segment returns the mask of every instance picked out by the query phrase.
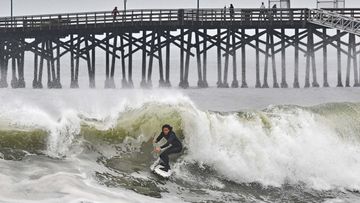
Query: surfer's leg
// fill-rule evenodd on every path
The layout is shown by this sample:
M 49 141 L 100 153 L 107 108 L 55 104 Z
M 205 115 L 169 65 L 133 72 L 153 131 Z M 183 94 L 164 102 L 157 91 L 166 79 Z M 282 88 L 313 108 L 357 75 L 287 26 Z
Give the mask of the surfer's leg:
M 172 154 L 181 152 L 182 149 L 180 148 L 175 147 L 171 147 L 167 149 L 162 153 L 161 152 L 160 158 L 163 160 L 165 169 L 168 170 L 170 169 L 169 160 L 169 155 Z
M 161 164 L 165 167 L 164 168 L 168 170 L 170 168 L 169 164 L 168 149 L 166 150 L 160 154 L 160 157 L 163 162 L 163 164 Z

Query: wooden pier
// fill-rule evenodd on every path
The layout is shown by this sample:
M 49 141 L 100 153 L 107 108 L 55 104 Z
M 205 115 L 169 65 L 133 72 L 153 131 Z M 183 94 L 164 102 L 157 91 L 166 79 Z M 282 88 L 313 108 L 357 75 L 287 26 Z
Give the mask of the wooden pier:
M 272 87 L 277 88 L 300 87 L 299 81 L 304 81 L 304 87 L 321 87 L 318 81 L 319 71 L 316 66 L 316 52 L 323 52 L 322 87 L 329 87 L 328 76 L 328 48 L 333 47 L 337 53 L 337 86 L 359 86 L 358 56 L 360 52 L 357 33 L 340 29 L 331 36 L 329 30 L 337 30 L 326 25 L 316 24 L 310 21 L 316 14 L 309 9 L 299 9 L 235 9 L 233 13 L 228 10 L 216 9 L 138 10 L 122 11 L 115 17 L 109 12 L 77 13 L 48 15 L 5 17 L 0 18 L 0 87 L 25 88 L 24 68 L 31 68 L 30 64 L 25 64 L 25 52 L 33 54 L 33 88 L 43 88 L 45 69 L 48 88 L 62 88 L 61 79 L 61 60 L 70 60 L 69 70 L 71 77 L 70 88 L 79 88 L 79 71 L 81 59 L 86 62 L 90 88 L 95 88 L 96 66 L 96 58 L 101 57 L 105 58 L 105 88 L 115 88 L 115 81 L 120 81 L 123 88 L 134 88 L 133 75 L 134 53 L 141 52 L 141 87 L 149 88 L 154 86 L 154 78 L 159 81 L 159 87 L 171 87 L 171 72 L 180 71 L 180 87 L 188 89 L 190 69 L 197 69 L 197 86 L 203 88 L 214 85 L 220 88 L 245 88 L 252 86 L 259 88 L 270 88 L 268 81 L 271 76 Z M 217 57 L 217 83 L 208 85 L 208 57 Z M 360 18 L 360 9 L 329 9 L 328 11 L 356 20 Z M 170 65 L 171 49 L 179 49 L 179 66 Z M 294 62 L 290 66 L 286 61 L 288 48 L 294 48 Z M 248 84 L 246 76 L 250 69 L 254 70 L 255 84 Z M 256 52 L 251 59 L 255 64 L 247 68 L 248 53 L 251 48 Z M 306 67 L 300 67 L 300 53 L 306 56 Z M 346 55 L 347 67 L 343 70 L 341 58 Z M 208 56 L 211 49 L 217 50 L 215 56 Z M 196 60 L 197 66 L 189 67 L 192 59 Z M 159 75 L 155 77 L 152 73 L 155 68 L 158 68 Z M 276 55 L 280 55 L 280 70 L 276 59 Z M 287 72 L 293 72 L 293 78 L 287 78 Z M 299 71 L 304 71 L 305 78 L 300 78 Z M 346 80 L 342 82 L 342 74 L 346 74 Z M 241 63 L 237 58 L 239 52 Z

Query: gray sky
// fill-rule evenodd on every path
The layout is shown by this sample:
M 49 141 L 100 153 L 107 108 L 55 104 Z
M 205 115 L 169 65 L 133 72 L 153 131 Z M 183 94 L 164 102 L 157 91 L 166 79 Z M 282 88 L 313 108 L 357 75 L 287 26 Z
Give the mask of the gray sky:
M 84 12 L 112 10 L 115 5 L 122 9 L 123 5 L 123 0 L 14 0 L 14 11 L 15 15 L 40 14 L 58 13 L 77 12 Z M 196 7 L 196 0 L 128 0 L 128 9 L 138 9 L 143 8 L 147 9 L 158 8 L 185 8 Z M 263 1 L 267 4 L 267 0 L 204 0 L 200 0 L 201 7 L 214 8 L 221 8 L 232 3 L 233 3 L 236 8 L 258 8 Z M 307 7 L 312 8 L 316 7 L 316 0 L 292 0 L 291 3 L 292 7 L 299 8 Z M 6 16 L 10 15 L 10 0 L 0 0 L 0 16 Z M 346 3 L 347 7 L 360 8 L 360 0 L 347 0 Z

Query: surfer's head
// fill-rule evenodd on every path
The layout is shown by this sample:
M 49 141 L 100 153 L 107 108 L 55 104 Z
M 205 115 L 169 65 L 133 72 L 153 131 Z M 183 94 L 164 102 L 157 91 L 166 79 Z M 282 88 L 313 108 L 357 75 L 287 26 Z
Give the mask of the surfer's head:
M 173 127 L 168 124 L 166 124 L 162 126 L 162 131 L 165 135 L 169 135 L 167 134 L 172 131 L 173 128 L 171 128 Z

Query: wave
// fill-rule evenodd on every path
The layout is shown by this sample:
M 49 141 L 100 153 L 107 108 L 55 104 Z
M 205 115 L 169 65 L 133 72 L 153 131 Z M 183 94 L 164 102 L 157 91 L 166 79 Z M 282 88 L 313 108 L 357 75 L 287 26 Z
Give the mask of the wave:
M 323 104 L 318 106 L 306 107 L 285 105 L 279 106 L 272 106 L 260 111 L 234 112 L 229 113 L 202 111 L 197 108 L 188 97 L 180 95 L 174 95 L 170 97 L 157 96 L 151 97 L 140 97 L 135 100 L 122 100 L 117 106 L 113 107 L 110 114 L 98 114 L 69 108 L 62 111 L 59 118 L 52 117 L 44 109 L 24 104 L 8 107 L 2 107 L 0 115 L 0 151 L 4 158 L 9 149 L 21 150 L 33 153 L 43 153 L 52 157 L 65 157 L 71 155 L 71 149 L 81 147 L 86 142 L 105 151 L 113 146 L 116 150 L 141 151 L 144 143 L 149 143 L 159 132 L 160 127 L 165 123 L 169 123 L 174 126 L 176 132 L 183 140 L 187 150 L 175 166 L 176 173 L 186 173 L 186 169 L 182 168 L 183 163 L 193 163 L 200 167 L 209 167 L 216 172 L 216 176 L 239 183 L 248 183 L 257 182 L 267 186 L 280 186 L 287 183 L 294 184 L 303 183 L 312 188 L 324 190 L 338 188 L 345 188 L 355 190 L 360 190 L 360 144 L 359 140 L 360 120 L 360 104 L 350 103 Z

